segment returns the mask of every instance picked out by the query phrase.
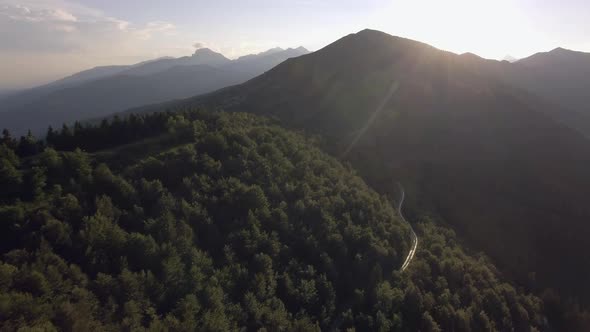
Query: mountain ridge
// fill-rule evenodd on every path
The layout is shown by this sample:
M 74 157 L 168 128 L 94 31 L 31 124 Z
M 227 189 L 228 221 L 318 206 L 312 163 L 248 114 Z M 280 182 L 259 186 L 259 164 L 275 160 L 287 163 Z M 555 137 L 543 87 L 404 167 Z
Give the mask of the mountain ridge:
M 93 175 L 81 178 L 102 188 L 123 187 L 113 194 L 145 192 L 145 212 L 165 206 L 169 211 L 180 208 L 178 221 L 191 217 L 190 203 L 170 202 L 170 196 L 153 206 L 153 197 L 163 186 L 175 189 L 189 201 L 212 194 L 207 204 L 252 202 L 256 207 L 247 211 L 248 218 L 228 217 L 227 205 L 215 210 L 224 222 L 204 222 L 212 228 L 236 224 L 236 231 L 253 225 L 254 235 L 230 237 L 248 250 L 262 227 L 277 227 L 281 235 L 324 234 L 324 229 L 349 229 L 348 218 L 358 218 L 363 225 L 378 226 L 371 214 L 355 211 L 337 218 L 316 209 L 325 207 L 324 194 L 295 201 L 292 194 L 305 194 L 317 189 L 318 175 L 327 168 L 275 160 L 288 156 L 300 161 L 302 156 L 291 143 L 270 144 L 280 131 L 246 130 L 252 114 L 226 114 L 243 111 L 271 118 L 271 123 L 313 135 L 319 144 L 385 197 L 396 197 L 398 180 L 405 189 L 404 213 L 413 221 L 436 219 L 438 224 L 451 226 L 459 235 L 419 223 L 420 246 L 406 276 L 390 271 L 392 262 L 400 263 L 408 244 L 392 251 L 352 229 L 353 239 L 369 240 L 368 251 L 395 254 L 395 258 L 367 264 L 371 273 L 359 279 L 347 270 L 345 280 L 360 281 L 361 286 L 342 286 L 344 298 L 336 307 L 344 313 L 321 320 L 325 329 L 354 326 L 370 331 L 393 315 L 392 324 L 407 324 L 409 330 L 436 330 L 438 321 L 445 330 L 452 330 L 458 322 L 475 330 L 530 330 L 533 325 L 545 330 L 547 320 L 537 313 L 543 307 L 554 314 L 567 305 L 582 311 L 590 304 L 590 248 L 586 241 L 590 234 L 590 207 L 585 203 L 590 192 L 590 141 L 555 116 L 552 104 L 510 82 L 502 70 L 515 66 L 508 63 L 484 59 L 472 54 L 457 55 L 423 43 L 371 30 L 365 30 L 342 38 L 317 52 L 289 59 L 249 81 L 200 96 L 142 109 L 161 113 L 112 119 L 97 125 L 54 133 L 50 142 L 66 145 L 73 155 L 64 155 L 65 164 L 46 156 L 40 161 L 69 166 L 69 160 L 84 160 L 84 144 L 114 148 L 93 155 L 117 168 L 132 163 L 116 180 L 106 165 L 80 167 Z M 234 188 L 235 178 L 263 178 L 253 185 L 274 181 L 288 169 L 299 180 L 312 179 L 313 185 L 269 185 L 267 201 L 265 191 L 251 190 L 242 201 L 210 189 L 212 184 L 193 172 L 200 167 L 220 179 L 222 188 Z M 337 236 L 318 241 L 298 241 L 303 254 L 319 261 L 314 270 L 333 278 L 332 258 L 310 250 L 325 245 L 336 252 L 363 264 L 365 256 L 332 245 Z M 236 256 L 216 240 L 228 234 L 223 231 L 194 231 L 217 250 L 213 256 L 232 263 Z M 484 256 L 474 256 L 467 265 L 449 257 L 460 254 L 457 243 L 488 253 L 499 268 L 486 268 Z M 380 313 L 351 317 L 353 312 L 370 302 L 388 310 Z M 147 130 L 148 140 L 122 146 L 115 135 L 133 139 L 146 133 L 145 120 L 158 130 Z M 241 298 L 243 291 L 238 285 L 236 302 L 256 310 L 265 299 Z M 278 294 L 293 296 L 291 277 L 284 273 Z M 294 217 L 264 212 L 269 205 L 295 209 Z M 548 301 L 517 295 L 511 286 L 545 295 Z M 275 259 L 256 260 L 256 268 L 282 266 Z M 401 280 L 405 278 L 406 291 L 394 295 L 390 288 Z M 155 156 L 150 155 L 167 144 L 182 144 L 177 148 Z M 35 180 L 44 167 L 21 170 Z M 63 187 L 79 191 L 83 189 L 65 176 Z M 396 298 L 404 315 L 395 317 L 390 309 Z M 144 210 L 129 202 L 125 213 L 135 215 Z M 166 312 L 181 297 L 175 297 L 157 309 Z M 286 302 L 287 308 L 303 308 L 297 297 Z M 288 222 L 306 223 L 287 232 Z M 142 154 L 145 159 L 138 163 L 131 152 Z M 314 313 L 334 312 L 315 306 Z M 97 217 L 115 215 L 110 208 Z M 365 287 L 384 280 L 381 288 Z M 94 269 L 94 260 L 80 260 Z M 326 187 L 341 188 L 339 180 Z M 493 286 L 505 277 L 511 282 Z M 151 222 L 131 227 L 150 227 Z M 125 204 L 123 200 L 114 198 L 115 204 Z M 144 129 L 139 134 L 128 128 Z M 269 246 L 288 250 L 290 246 Z M 172 220 L 161 229 L 175 225 Z M 198 156 L 206 150 L 211 156 Z M 335 196 L 336 205 L 344 201 Z M 91 201 L 86 205 L 94 213 Z M 190 235 L 190 231 L 172 234 Z
M 494 60 L 478 59 L 472 58 L 471 68 L 489 77 L 493 77 L 505 83 L 529 92 L 555 105 L 547 111 L 554 119 L 565 124 L 581 133 L 590 139 L 590 89 L 590 53 L 567 50 L 563 48 L 557 48 L 548 52 L 540 52 L 512 63 L 500 62 Z
M 107 115 L 143 105 L 188 97 L 213 91 L 220 88 L 244 82 L 264 72 L 290 57 L 304 55 L 304 49 L 290 49 L 254 56 L 242 61 L 230 60 L 221 54 L 208 49 L 197 49 L 193 55 L 179 58 L 160 58 L 129 66 L 114 66 L 98 67 L 72 75 L 44 86 L 8 96 L 0 100 L 0 123 L 16 135 L 23 135 L 30 129 L 37 135 L 42 135 L 48 126 L 59 127 L 64 123 L 86 120 Z M 208 66 L 209 78 L 195 66 Z M 176 72 L 179 76 L 175 79 L 168 76 Z M 190 72 L 199 76 L 189 77 Z M 167 79 L 158 82 L 162 77 Z M 183 68 L 187 73 L 182 73 Z
M 583 220 L 590 216 L 590 209 L 585 208 L 584 197 L 589 194 L 590 179 L 583 170 L 590 167 L 590 159 L 586 152 L 590 147 L 584 136 L 550 116 L 551 106 L 535 96 L 508 83 L 500 77 L 489 74 L 486 64 L 501 66 L 514 65 L 479 58 L 474 64 L 469 58 L 440 50 L 426 44 L 369 30 L 346 36 L 314 53 L 286 61 L 272 70 L 246 83 L 179 103 L 176 108 L 201 107 L 232 111 L 246 111 L 275 118 L 289 128 L 301 129 L 323 136 L 331 152 L 337 154 L 350 149 L 346 159 L 356 166 L 368 182 L 383 193 L 390 193 L 389 182 L 405 178 L 423 207 L 436 210 L 475 246 L 489 253 L 522 280 L 533 270 L 544 285 L 559 288 L 566 294 L 590 299 L 590 289 L 579 290 L 583 276 L 590 276 L 589 269 L 564 262 L 556 252 L 577 256 L 581 261 L 590 262 L 584 239 L 590 235 L 590 228 Z M 555 272 L 551 263 L 569 271 L 567 277 Z M 384 111 L 371 121 L 372 113 L 383 102 Z M 567 223 L 571 237 L 565 240 L 561 222 Z M 390 98 L 387 92 L 396 81 L 400 86 Z M 498 247 L 494 241 L 502 237 L 506 246 Z M 443 188 L 456 188 L 449 197 Z M 555 246 L 550 248 L 545 245 L 549 241 Z M 360 132 L 366 133 L 356 140 Z

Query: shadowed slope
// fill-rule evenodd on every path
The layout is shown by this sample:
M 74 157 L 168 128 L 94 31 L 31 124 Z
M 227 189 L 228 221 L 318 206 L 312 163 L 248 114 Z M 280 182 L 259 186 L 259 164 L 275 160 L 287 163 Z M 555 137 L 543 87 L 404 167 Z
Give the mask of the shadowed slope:
M 438 212 L 476 246 L 484 249 L 524 279 L 532 271 L 543 286 L 551 285 L 587 297 L 590 290 L 583 285 L 590 275 L 588 245 L 590 209 L 585 201 L 590 193 L 590 168 L 589 143 L 582 136 L 548 116 L 551 106 L 525 92 L 507 85 L 482 70 L 474 70 L 473 63 L 464 57 L 441 51 L 424 44 L 374 31 L 366 30 L 350 35 L 315 53 L 287 61 L 271 71 L 245 84 L 185 102 L 179 108 L 197 105 L 215 106 L 227 110 L 239 110 L 274 116 L 289 126 L 321 134 L 332 151 L 338 154 L 350 148 L 347 158 L 358 168 L 367 180 L 382 192 L 392 192 L 395 179 L 401 179 L 417 201 L 413 204 Z M 393 84 L 400 85 L 375 119 L 369 122 Z M 350 145 L 367 124 L 371 125 L 352 147 Z
M 554 103 L 544 111 L 557 121 L 577 130 L 585 136 L 590 138 L 590 54 L 558 48 L 549 52 L 539 53 L 514 63 L 502 62 L 491 60 L 487 60 L 471 54 L 466 54 L 462 56 L 471 69 L 491 77 L 495 77 L 504 82 L 527 91 L 545 100 L 545 104 Z

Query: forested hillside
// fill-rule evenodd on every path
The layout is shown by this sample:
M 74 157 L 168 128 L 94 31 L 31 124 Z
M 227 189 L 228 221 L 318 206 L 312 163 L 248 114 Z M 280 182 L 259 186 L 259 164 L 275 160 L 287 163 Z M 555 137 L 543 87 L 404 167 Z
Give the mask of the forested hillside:
M 421 239 L 420 249 L 406 273 L 398 271 L 410 247 L 409 227 L 397 217 L 390 200 L 372 191 L 351 169 L 317 149 L 315 140 L 285 130 L 270 121 L 247 114 L 192 112 L 177 114 L 156 114 L 117 119 L 92 127 L 79 125 L 50 133 L 46 147 L 30 135 L 17 142 L 6 133 L 0 146 L 0 285 L 0 330 L 11 331 L 21 329 L 81 331 L 124 330 L 220 331 L 243 330 L 294 330 L 305 331 L 339 329 L 417 331 L 535 331 L 548 329 L 542 301 L 510 283 L 484 256 L 465 253 L 453 232 L 436 225 L 427 217 L 421 217 L 417 230 Z
M 250 112 L 277 118 L 284 126 L 308 131 L 323 136 L 326 148 L 333 154 L 351 162 L 368 184 L 381 193 L 392 193 L 398 180 L 403 182 L 416 212 L 428 211 L 441 216 L 471 245 L 489 254 L 504 271 L 509 271 L 522 282 L 541 288 L 550 287 L 559 289 L 561 294 L 590 305 L 590 247 L 587 240 L 590 236 L 590 205 L 586 204 L 590 191 L 590 144 L 586 138 L 547 114 L 548 105 L 541 99 L 477 70 L 466 58 L 425 44 L 375 31 L 365 30 L 345 37 L 314 53 L 289 60 L 263 75 L 242 85 L 179 103 L 176 109 L 204 106 L 230 111 Z

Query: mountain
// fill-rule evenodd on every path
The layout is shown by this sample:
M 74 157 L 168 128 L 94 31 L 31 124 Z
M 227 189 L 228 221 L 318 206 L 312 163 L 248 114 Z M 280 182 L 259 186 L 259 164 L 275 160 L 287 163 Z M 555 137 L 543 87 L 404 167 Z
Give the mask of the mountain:
M 15 135 L 23 135 L 29 129 L 38 135 L 44 134 L 48 126 L 59 127 L 64 123 L 101 117 L 130 108 L 152 103 L 157 103 L 207 93 L 231 85 L 242 83 L 270 69 L 288 58 L 308 53 L 304 48 L 283 50 L 275 50 L 232 61 L 220 54 L 208 49 L 199 49 L 191 57 L 171 58 L 162 58 L 137 64 L 132 66 L 121 66 L 99 67 L 79 73 L 47 85 L 19 93 L 0 100 L 0 122 L 2 127 L 10 129 Z
M 167 106 L 167 110 L 201 107 L 250 112 L 275 118 L 287 127 L 305 130 L 323 137 L 328 150 L 353 164 L 369 184 L 383 193 L 394 193 L 396 181 L 402 181 L 415 199 L 411 204 L 415 211 L 432 211 L 454 227 L 471 246 L 484 250 L 506 271 L 532 287 L 553 287 L 570 296 L 586 302 L 590 300 L 590 287 L 585 283 L 590 277 L 590 247 L 587 240 L 590 236 L 590 206 L 586 203 L 590 192 L 590 143 L 583 136 L 549 116 L 552 105 L 489 74 L 487 68 L 477 68 L 469 55 L 461 56 L 436 49 L 428 45 L 370 30 L 345 37 L 317 52 L 288 60 L 266 73 L 244 84 Z
M 62 124 L 77 120 L 92 119 L 121 110 L 149 103 L 158 103 L 173 99 L 187 98 L 191 96 L 214 91 L 220 88 L 240 83 L 251 77 L 243 73 L 200 65 L 191 66 L 176 66 L 156 73 L 143 76 L 121 74 L 108 78 L 92 81 L 85 84 L 64 89 L 51 93 L 48 97 L 36 100 L 28 104 L 26 108 L 0 114 L 2 125 L 11 128 L 11 132 L 22 133 L 31 128 L 34 132 L 44 131 L 50 125 L 60 128 Z
M 507 55 L 501 60 L 506 61 L 512 63 L 513 63 L 517 61 L 518 61 L 518 59 L 510 55 Z
M 310 53 L 307 49 L 303 47 L 283 49 L 278 47 L 261 53 L 243 56 L 237 59 L 232 63 L 231 67 L 238 68 L 238 70 L 245 70 L 263 72 L 274 67 L 289 58 L 294 58 Z
M 135 67 L 140 67 L 158 61 L 169 59 L 167 56 L 162 58 L 146 61 L 133 65 L 101 66 L 82 71 L 69 76 L 50 83 L 14 94 L 0 101 L 0 112 L 17 109 L 30 103 L 31 101 L 45 97 L 54 92 L 95 80 L 100 79 L 118 74 Z
M 8 96 L 14 94 L 15 94 L 20 90 L 14 89 L 0 89 L 0 99 Z
M 572 128 L 576 129 L 585 136 L 590 138 L 590 95 L 589 91 L 590 81 L 590 53 L 579 52 L 558 48 L 549 52 L 539 53 L 512 63 L 488 60 L 472 55 L 464 55 L 474 70 L 488 76 L 492 76 L 510 85 L 520 88 L 545 100 L 546 104 L 550 103 L 554 104 L 548 111 L 548 115 Z
M 263 56 L 270 55 L 275 53 L 279 53 L 284 51 L 285 50 L 279 47 L 275 47 L 263 52 L 256 54 L 251 54 L 242 56 L 235 60 L 240 61 L 245 61 L 257 58 Z
M 153 61 L 149 63 L 131 68 L 123 72 L 123 74 L 132 75 L 138 75 L 140 76 L 154 74 L 178 66 L 186 66 L 205 65 L 213 67 L 221 67 L 231 62 L 231 61 L 221 54 L 213 51 L 207 48 L 203 48 L 195 51 L 193 55 L 189 57 L 169 58 Z
M 128 330 L 177 331 L 391 331 L 549 331 L 551 327 L 544 312 L 547 303 L 510 281 L 483 255 L 464 250 L 453 232 L 426 217 L 413 220 L 420 237 L 420 248 L 406 270 L 399 270 L 411 246 L 410 228 L 388 200 L 368 187 L 352 168 L 321 151 L 312 138 L 283 129 L 271 120 L 240 113 L 189 112 L 129 116 L 49 136 L 47 143 L 59 149 L 45 148 L 30 138 L 17 142 L 3 137 L 0 146 L 0 285 L 0 324 L 3 330 L 115 331 Z
M 537 68 L 544 68 L 552 66 L 562 66 L 571 70 L 575 68 L 578 68 L 588 73 L 587 67 L 590 63 L 590 53 L 575 51 L 558 47 L 548 52 L 543 52 L 537 53 L 531 56 L 518 61 L 520 65 Z
M 117 74 L 133 66 L 122 65 L 117 66 L 101 66 L 97 67 L 77 73 L 54 82 L 45 85 L 45 87 L 51 87 L 60 88 L 69 87 L 78 84 L 93 80 L 99 79 Z
M 0 100 L 0 113 L 20 108 L 37 99 L 45 97 L 53 92 L 89 81 L 117 74 L 131 66 L 102 66 L 83 71 L 42 86 L 25 90 L 19 93 L 9 95 L 5 98 Z
M 213 51 L 207 48 L 201 48 L 197 49 L 191 57 L 180 58 L 179 60 L 188 62 L 190 65 L 205 64 L 213 66 L 220 66 L 226 64 L 231 61 L 221 54 Z
M 110 77 L 121 74 L 130 75 L 149 75 L 170 69 L 175 66 L 184 65 L 209 65 L 214 66 L 219 65 L 228 60 L 222 55 L 207 49 L 196 50 L 192 57 L 186 57 L 178 58 L 164 57 L 152 60 L 142 62 L 132 65 L 101 66 L 80 72 L 42 86 L 30 89 L 14 95 L 0 101 L 0 112 L 7 111 L 21 111 L 19 110 L 31 111 L 31 103 L 35 101 L 46 102 L 52 98 L 51 93 L 81 85 L 85 83 Z M 13 130 L 23 131 L 17 127 Z
M 262 73 L 274 67 L 287 59 L 296 57 L 307 54 L 310 52 L 303 47 L 295 48 L 296 49 L 291 48 L 284 50 L 280 48 L 276 48 L 254 55 L 250 55 L 238 58 L 233 63 L 229 65 L 230 68 L 234 68 L 235 70 L 252 73 Z
M 530 57 L 520 60 L 514 64 L 518 69 L 509 78 L 520 86 L 561 106 L 567 109 L 584 115 L 586 123 L 585 124 L 584 133 L 590 136 L 590 53 L 579 52 L 558 48 L 549 52 L 536 54 Z

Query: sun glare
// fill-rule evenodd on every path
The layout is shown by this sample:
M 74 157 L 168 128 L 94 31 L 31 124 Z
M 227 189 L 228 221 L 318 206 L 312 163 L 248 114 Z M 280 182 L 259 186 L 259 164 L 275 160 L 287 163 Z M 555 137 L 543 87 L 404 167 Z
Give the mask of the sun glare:
M 510 53 L 515 56 L 526 56 L 538 49 L 541 40 L 534 32 L 528 19 L 514 2 L 509 0 L 484 1 L 480 0 L 396 0 L 391 2 L 386 10 L 380 12 L 374 21 L 381 28 L 393 34 L 426 42 L 440 48 L 459 53 L 468 52 L 473 52 L 488 58 L 501 58 Z

